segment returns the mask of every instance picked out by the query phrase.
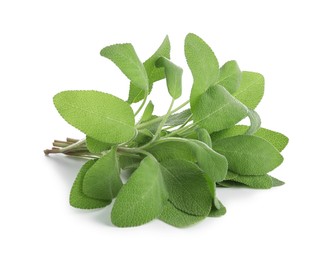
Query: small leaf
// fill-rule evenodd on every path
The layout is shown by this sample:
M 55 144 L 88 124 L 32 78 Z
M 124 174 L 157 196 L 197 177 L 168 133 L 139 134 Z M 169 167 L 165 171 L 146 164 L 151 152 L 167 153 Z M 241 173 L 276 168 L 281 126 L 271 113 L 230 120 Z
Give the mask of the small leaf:
M 134 85 L 139 88 L 143 90 L 147 91 L 149 87 L 149 82 L 147 74 L 144 66 L 139 59 L 133 47 L 129 42 L 125 44 L 117 44 L 105 47 L 101 50 L 100 54 L 105 57 L 109 59 L 116 64 L 119 68 Z
M 70 196 L 70 205 L 76 208 L 85 209 L 89 209 L 102 208 L 110 204 L 112 202 L 109 200 L 102 200 L 90 198 L 83 193 L 83 182 L 85 175 L 90 168 L 94 165 L 95 161 L 91 160 L 90 160 L 83 165 L 80 171 L 77 176 L 75 181 L 71 189 Z
M 135 135 L 134 120 L 134 114 L 129 104 L 118 98 L 112 95 L 96 91 L 64 91 L 54 96 L 54 103 L 59 113 L 67 122 L 94 139 L 106 143 L 120 143 L 128 141 Z
M 214 204 L 208 216 L 211 217 L 218 217 L 222 216 L 226 214 L 226 209 L 224 205 L 216 198 L 215 199 Z
M 285 184 L 284 182 L 274 177 L 270 176 L 272 180 L 273 186 L 274 187 L 281 186 Z
M 180 97 L 182 93 L 182 77 L 183 69 L 173 63 L 168 59 L 164 57 L 160 57 L 155 63 L 158 68 L 164 68 L 167 85 L 169 93 L 173 99 L 176 99 Z
M 238 174 L 245 175 L 261 175 L 265 174 L 274 169 L 278 166 L 283 162 L 283 158 L 273 145 L 261 138 L 254 136 L 245 135 L 241 135 L 218 140 L 213 143 L 213 149 L 220 153 L 226 157 L 228 161 L 230 170 Z
M 212 148 L 212 143 L 211 138 L 207 130 L 203 128 L 199 128 L 196 130 L 197 134 L 198 140 L 204 143 L 211 148 Z
M 241 80 L 242 75 L 239 67 L 236 61 L 232 60 L 227 62 L 220 68 L 220 72 L 219 77 L 217 83 L 222 86 L 232 94 L 233 93 L 239 88 Z
M 156 218 L 160 215 L 167 200 L 167 192 L 163 180 L 159 163 L 153 158 L 155 157 L 147 156 L 141 163 L 139 167 L 132 175 L 126 184 L 122 188 L 119 193 L 116 200 L 111 213 L 111 219 L 113 224 L 119 227 L 125 227 L 138 226 L 146 223 Z
M 191 101 L 191 108 L 196 102 L 200 95 L 204 93 L 207 89 L 218 81 L 219 73 L 219 65 L 215 55 L 212 50 L 201 38 L 194 34 L 191 33 L 186 36 L 184 49 L 187 62 L 192 74 L 194 81 L 191 92 L 190 103 Z
M 259 129 L 261 124 L 261 120 L 258 114 L 258 113 L 253 110 L 249 109 L 248 112 L 248 116 L 250 120 L 250 126 L 246 132 L 245 134 L 248 135 L 252 135 L 256 133 Z
M 151 100 L 147 105 L 140 120 L 140 124 L 142 122 L 144 122 L 151 119 L 153 113 L 154 107 L 153 103 L 152 102 Z
M 206 216 L 196 216 L 188 214 L 176 208 L 172 203 L 168 201 L 169 202 L 165 205 L 161 214 L 159 217 L 159 219 L 166 223 L 175 227 L 184 228 L 182 227 L 187 227 L 201 221 L 206 218 L 204 217 Z
M 174 160 L 164 161 L 161 163 L 162 167 L 162 172 L 164 181 L 169 195 L 169 199 L 175 207 L 189 214 L 201 216 L 206 216 L 210 212 L 211 206 L 211 195 L 205 178 L 202 171 L 198 167 L 198 166 L 191 162 L 178 159 L 179 160 Z
M 223 87 L 219 85 L 215 85 L 210 88 L 198 98 L 196 105 L 192 107 L 193 117 L 195 123 L 205 129 L 210 133 L 231 127 L 247 116 L 248 111 L 246 107 L 237 100 Z
M 261 74 L 253 72 L 242 72 L 242 77 L 241 81 L 240 86 L 237 90 L 233 95 L 242 103 L 251 109 L 255 109 L 261 100 L 263 96 L 264 92 L 264 78 Z
M 87 149 L 92 153 L 100 153 L 104 151 L 109 150 L 112 144 L 105 143 L 97 140 L 89 136 L 86 136 L 86 141 Z
M 147 73 L 149 81 L 149 93 L 150 93 L 154 82 L 164 79 L 165 75 L 164 70 L 163 68 L 156 68 L 155 63 L 158 58 L 164 56 L 162 57 L 170 58 L 170 42 L 168 36 L 166 36 L 164 40 L 160 46 L 157 50 L 150 58 L 146 60 L 143 64 Z M 134 103 L 138 102 L 144 98 L 145 94 L 144 90 L 141 89 L 135 86 L 131 83 L 130 88 L 128 100 L 129 103 Z
M 180 159 L 193 162 L 197 162 L 199 166 L 212 180 L 216 182 L 221 181 L 225 178 L 227 171 L 228 164 L 226 158 L 213 150 L 205 144 L 197 140 L 189 140 L 181 138 L 173 137 L 175 138 L 170 137 L 169 139 L 164 139 L 164 141 L 160 143 L 158 142 L 152 145 L 148 150 L 160 161 L 164 161 L 174 159 Z
M 172 114 L 167 120 L 165 124 L 167 126 L 176 126 L 184 124 L 189 118 L 192 114 L 190 109 L 187 109 L 179 113 Z
M 96 161 L 94 165 L 88 170 L 84 178 L 83 185 L 83 192 L 88 196 L 93 198 L 107 200 L 111 200 L 116 197 L 123 184 L 120 178 L 120 170 L 119 166 L 116 152 L 116 148 L 112 148 L 109 152 Z
M 270 143 L 280 152 L 285 148 L 288 143 L 289 139 L 284 135 L 278 132 L 274 131 L 265 128 L 261 128 L 253 135 L 260 137 L 264 139 Z M 233 136 L 243 135 L 247 132 L 249 128 L 248 126 L 240 125 L 239 125 L 234 126 L 234 127 L 217 132 L 211 134 L 211 138 L 213 143 L 217 140 Z

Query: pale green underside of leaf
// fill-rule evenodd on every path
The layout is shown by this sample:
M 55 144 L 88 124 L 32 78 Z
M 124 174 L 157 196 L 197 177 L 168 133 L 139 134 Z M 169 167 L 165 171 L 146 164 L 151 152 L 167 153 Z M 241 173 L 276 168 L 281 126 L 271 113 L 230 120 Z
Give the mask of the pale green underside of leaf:
M 231 127 L 247 116 L 248 109 L 236 99 L 223 87 L 219 85 L 214 85 L 207 89 L 208 90 L 197 99 L 197 103 L 192 107 L 193 117 L 194 122 L 198 125 L 206 129 L 210 133 Z
M 250 135 L 252 135 L 256 133 L 259 129 L 261 124 L 261 120 L 259 115 L 258 114 L 258 113 L 253 110 L 249 109 L 248 112 L 248 116 L 250 120 L 250 126 L 246 132 L 245 134 Z
M 178 159 L 180 160 L 173 160 L 165 161 L 161 162 L 163 178 L 169 195 L 169 199 L 175 207 L 189 214 L 200 216 L 206 216 L 210 211 L 212 198 L 205 178 L 203 173 L 198 166 L 191 162 Z
M 156 62 L 156 66 L 159 67 L 163 67 L 165 72 L 165 76 L 169 94 L 174 99 L 176 99 L 180 97 L 182 93 L 182 77 L 183 69 L 173 63 L 168 59 L 164 57 L 160 57 Z
M 217 83 L 222 86 L 232 94 L 233 93 L 239 88 L 241 80 L 242 75 L 239 67 L 236 61 L 232 60 L 227 62 L 220 68 L 220 72 L 219 77 Z
M 198 140 L 204 143 L 211 148 L 212 148 L 212 143 L 211 138 L 207 130 L 203 128 L 200 128 L 196 130 L 197 134 Z
M 144 66 L 139 59 L 135 51 L 133 46 L 129 43 L 123 44 L 117 44 L 105 47 L 101 50 L 100 54 L 105 57 L 109 59 L 119 67 L 119 68 L 134 85 L 139 88 L 147 91 L 149 87 L 149 82 L 146 71 Z
M 163 207 L 167 202 L 168 196 L 160 169 L 159 163 L 152 157 L 148 155 L 141 163 L 139 167 L 132 175 L 126 184 L 121 188 L 114 205 L 111 214 L 111 220 L 113 224 L 119 227 L 125 227 L 138 226 L 146 223 L 156 218 L 161 214 Z
M 201 221 L 206 218 L 204 217 L 206 216 L 196 216 L 188 214 L 176 208 L 172 203 L 168 201 L 169 202 L 165 205 L 161 214 L 159 217 L 159 219 L 166 223 L 175 227 L 182 228 L 190 226 Z
M 265 174 L 274 169 L 278 166 L 283 162 L 283 158 L 280 154 L 275 147 L 265 140 L 259 137 L 247 135 L 240 135 L 217 140 L 213 141 L 213 149 L 225 156 L 227 158 L 230 170 L 238 174 L 247 175 L 261 175 Z
M 135 135 L 134 120 L 134 114 L 129 104 L 118 98 L 112 95 L 96 91 L 64 91 L 54 96 L 54 103 L 61 116 L 70 124 L 91 137 L 105 143 L 120 143 L 128 141 Z
M 255 109 L 261 100 L 264 94 L 264 78 L 261 74 L 253 72 L 249 72 L 245 71 L 242 74 L 241 82 L 239 87 L 235 93 L 233 93 L 234 97 L 235 97 L 242 103 L 251 109 Z
M 144 62 L 144 66 L 148 76 L 149 82 L 149 93 L 150 93 L 154 82 L 158 81 L 164 78 L 165 76 L 164 69 L 162 68 L 156 68 L 155 63 L 158 58 L 164 56 L 162 57 L 170 58 L 170 44 L 168 36 L 166 36 L 164 40 L 160 46 L 154 54 L 148 59 Z M 137 87 L 132 84 L 130 84 L 130 88 L 129 92 L 128 103 L 136 103 L 143 99 L 145 95 L 145 93 L 143 89 Z
M 104 151 L 109 150 L 112 145 L 113 144 L 108 144 L 97 140 L 89 136 L 86 136 L 86 142 L 87 148 L 90 152 L 95 153 L 100 153 Z
M 83 183 L 84 177 L 88 170 L 94 165 L 95 161 L 91 160 L 84 164 L 77 176 L 71 189 L 70 196 L 70 205 L 76 208 L 85 209 L 92 209 L 105 207 L 111 203 L 111 201 L 102 200 L 90 198 L 83 193 Z
M 116 197 L 123 184 L 120 178 L 120 170 L 117 156 L 116 152 L 116 148 L 112 148 L 109 152 L 96 161 L 94 165 L 88 170 L 84 178 L 83 185 L 83 192 L 88 196 L 93 198 L 107 200 L 111 200 Z
M 189 161 L 196 162 L 201 169 L 215 182 L 221 181 L 225 178 L 227 170 L 228 165 L 227 161 L 224 156 L 220 155 L 205 144 L 197 140 L 190 140 L 179 138 L 169 138 L 169 140 L 165 140 L 164 142 L 153 144 L 149 151 L 160 161 L 164 161 L 174 159 L 180 159 Z
M 265 128 L 261 128 L 253 135 L 260 137 L 264 139 L 270 143 L 280 152 L 287 146 L 289 139 L 284 135 L 278 132 L 274 131 Z M 231 128 L 227 129 L 211 134 L 211 138 L 213 143 L 217 140 L 233 136 L 243 135 L 248 131 L 249 127 L 247 126 L 242 125 L 238 125 Z
M 214 53 L 212 50 L 201 38 L 194 34 L 191 33 L 186 36 L 184 49 L 187 62 L 192 74 L 194 81 L 191 92 L 190 103 L 191 101 L 191 107 L 195 104 L 199 96 L 204 93 L 207 89 L 218 81 L 219 73 L 219 65 Z

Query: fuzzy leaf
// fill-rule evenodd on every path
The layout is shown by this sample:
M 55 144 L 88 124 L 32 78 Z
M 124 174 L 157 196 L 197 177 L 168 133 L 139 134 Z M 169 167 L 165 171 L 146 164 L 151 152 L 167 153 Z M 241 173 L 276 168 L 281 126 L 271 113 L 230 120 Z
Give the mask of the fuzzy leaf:
M 88 196 L 93 198 L 107 200 L 111 200 L 116 197 L 123 184 L 120 178 L 120 170 L 117 156 L 116 152 L 116 148 L 112 148 L 109 152 L 96 161 L 94 165 L 88 170 L 84 178 L 83 185 L 83 192 Z
M 153 103 L 152 102 L 151 100 L 147 105 L 140 120 L 140 124 L 142 122 L 148 121 L 147 120 L 151 119 L 153 113 L 154 107 Z
M 175 207 L 189 214 L 200 216 L 206 216 L 210 212 L 211 206 L 211 196 L 208 185 L 202 171 L 195 164 L 188 161 L 177 159 L 179 160 L 173 160 L 165 161 L 161 162 L 163 178 L 169 195 L 169 199 Z
M 232 60 L 227 62 L 220 68 L 220 72 L 217 84 L 221 85 L 232 94 L 233 93 L 239 88 L 241 80 L 242 75 L 239 67 L 236 61 Z
M 167 126 L 176 126 L 181 125 L 187 121 L 188 119 L 192 114 L 190 109 L 187 109 L 179 113 L 172 114 L 167 120 L 165 124 Z
M 118 195 L 112 210 L 111 219 L 113 224 L 119 227 L 125 227 L 138 226 L 146 223 L 156 218 L 160 215 L 167 200 L 167 193 L 161 172 L 159 163 L 152 157 L 148 155 L 141 163 L 139 167 L 132 175 L 126 184 L 123 186 Z
M 254 136 L 244 135 L 217 140 L 213 144 L 213 149 L 220 153 L 226 157 L 228 161 L 230 170 L 242 175 L 261 175 L 265 174 L 274 169 L 278 166 L 283 162 L 283 158 L 276 148 L 264 139 Z
M 54 96 L 54 103 L 59 113 L 67 122 L 94 139 L 106 143 L 120 143 L 128 141 L 135 135 L 134 120 L 134 114 L 130 106 L 122 100 L 112 95 L 96 91 L 64 91 Z
M 139 59 L 133 47 L 129 42 L 125 44 L 117 44 L 105 47 L 101 50 L 100 54 L 105 57 L 109 59 L 119 67 L 119 68 L 134 85 L 139 88 L 143 90 L 147 91 L 149 87 L 149 82 L 147 74 L 144 66 Z
M 233 93 L 234 97 L 235 97 L 241 102 L 249 108 L 251 109 L 255 109 L 261 100 L 263 96 L 264 92 L 264 78 L 261 74 L 253 72 L 242 72 L 242 77 L 241 81 L 240 86 L 235 93 Z
M 182 77 L 183 69 L 173 63 L 168 59 L 164 57 L 160 57 L 156 62 L 156 66 L 159 68 L 164 68 L 167 85 L 169 93 L 173 99 L 176 99 L 180 97 L 182 93 Z
M 256 133 L 259 129 L 261 124 L 261 120 L 259 115 L 258 114 L 258 113 L 253 110 L 249 109 L 248 112 L 248 116 L 250 120 L 250 126 L 246 132 L 245 134 L 250 135 L 252 135 Z
M 284 135 L 278 132 L 274 131 L 264 128 L 260 128 L 254 135 L 262 138 L 269 142 L 280 152 L 285 148 L 288 143 L 289 139 Z M 247 132 L 249 128 L 248 126 L 240 125 L 239 125 L 234 126 L 234 127 L 217 132 L 211 134 L 211 138 L 213 143 L 217 140 L 233 136 L 243 135 Z
M 270 176 L 272 180 L 273 184 L 273 187 L 281 186 L 285 184 L 284 182 L 274 177 Z
M 100 153 L 104 151 L 109 150 L 111 146 L 111 144 L 105 143 L 97 140 L 89 136 L 86 136 L 86 142 L 87 148 L 90 152 L 95 153 Z
M 212 143 L 211 138 L 207 130 L 203 128 L 199 128 L 196 130 L 197 134 L 198 140 L 204 143 L 211 148 L 212 148 Z
M 150 93 L 154 82 L 158 81 L 164 78 L 165 76 L 164 69 L 162 68 L 156 68 L 155 63 L 158 58 L 164 56 L 162 57 L 170 58 L 170 42 L 168 36 L 166 36 L 164 40 L 160 46 L 157 50 L 150 58 L 146 60 L 143 64 L 147 73 L 149 81 L 149 93 Z M 128 100 L 129 103 L 134 103 L 138 102 L 144 98 L 145 94 L 144 90 L 135 86 L 131 83 L 130 88 Z
M 231 127 L 247 116 L 248 111 L 246 107 L 237 100 L 223 87 L 219 85 L 214 85 L 199 97 L 196 104 L 192 109 L 194 122 L 203 128 L 204 128 L 210 133 Z
M 222 216 L 226 214 L 226 209 L 224 205 L 216 198 L 215 197 L 214 204 L 215 205 L 213 205 L 211 210 L 208 216 L 211 217 L 218 217 Z
M 190 103 L 191 101 L 191 108 L 195 104 L 200 95 L 204 93 L 207 89 L 218 81 L 219 73 L 219 65 L 215 55 L 212 50 L 201 38 L 194 34 L 191 33 L 186 36 L 185 41 L 185 47 L 184 45 L 186 59 L 194 80 L 191 92 Z
M 95 161 L 91 160 L 90 160 L 83 165 L 75 180 L 70 193 L 70 205 L 76 208 L 85 209 L 92 209 L 105 207 L 111 203 L 111 200 L 106 200 L 94 199 L 87 196 L 83 193 L 83 182 L 85 175 L 90 168 L 94 165 Z
M 232 178 L 232 181 L 236 182 L 241 183 L 249 187 L 259 189 L 269 189 L 273 187 L 273 183 L 272 178 L 268 175 L 256 175 L 252 176 L 248 175 L 241 175 L 234 173 L 232 174 L 236 176 Z M 228 172 L 228 176 L 229 174 L 231 172 Z
M 204 217 L 206 216 L 196 216 L 188 214 L 176 208 L 172 203 L 168 201 L 169 202 L 165 205 L 161 214 L 159 217 L 159 219 L 166 223 L 175 227 L 181 228 L 190 226 L 206 218 Z

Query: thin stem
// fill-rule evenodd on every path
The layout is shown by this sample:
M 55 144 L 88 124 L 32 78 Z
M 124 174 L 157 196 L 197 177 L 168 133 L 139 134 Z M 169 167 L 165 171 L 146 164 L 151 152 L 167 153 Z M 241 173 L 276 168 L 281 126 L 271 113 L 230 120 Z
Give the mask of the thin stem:
M 44 153 L 47 155 L 53 153 L 64 153 L 72 150 L 76 148 L 78 148 L 84 144 L 85 144 L 86 140 L 87 139 L 82 139 L 78 141 L 65 147 L 54 149 L 50 149 L 52 150 L 48 149 L 44 150 Z
M 161 116 L 151 120 L 138 125 L 137 128 L 143 128 L 149 125 L 151 125 L 157 122 L 160 122 L 165 115 L 163 116 Z M 185 102 L 180 105 L 176 108 L 171 111 L 171 115 L 172 114 L 176 112 L 187 105 L 190 101 L 189 100 Z
M 184 127 L 185 125 L 186 127 L 186 125 L 190 120 L 191 122 L 192 117 L 192 113 L 187 119 L 178 129 L 180 129 Z
M 178 128 L 178 129 L 168 134 L 163 137 L 164 139 L 166 138 L 180 134 L 196 126 L 195 124 L 191 124 L 182 128 Z
M 145 91 L 145 96 L 140 106 L 136 112 L 135 114 L 135 118 L 137 116 L 144 106 L 147 100 L 148 95 L 148 91 Z
M 152 154 L 150 154 L 150 153 L 139 148 L 130 148 L 122 147 L 118 147 L 118 151 L 120 152 L 133 153 L 139 153 L 144 154 L 148 156 L 152 156 Z
M 162 128 L 167 120 L 171 114 L 174 103 L 175 100 L 173 98 L 172 100 L 169 107 L 167 112 L 165 116 L 164 116 L 157 129 L 155 134 L 150 143 L 156 140 L 160 134 Z

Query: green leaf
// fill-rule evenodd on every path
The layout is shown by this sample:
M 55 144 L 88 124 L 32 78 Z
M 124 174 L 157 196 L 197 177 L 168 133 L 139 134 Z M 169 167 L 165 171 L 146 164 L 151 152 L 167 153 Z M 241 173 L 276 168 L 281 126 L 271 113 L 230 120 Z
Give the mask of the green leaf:
M 144 122 L 151 119 L 153 113 L 154 107 L 153 103 L 152 102 L 151 100 L 147 105 L 140 120 L 140 124 L 142 122 Z
M 191 71 L 194 81 L 191 92 L 190 103 L 191 101 L 191 107 L 193 107 L 200 95 L 204 93 L 207 89 L 218 81 L 219 73 L 219 65 L 215 55 L 212 50 L 201 38 L 194 34 L 191 33 L 186 36 L 185 41 L 185 47 L 184 45 L 186 59 L 189 67 Z
M 117 157 L 116 148 L 113 148 L 106 154 L 96 161 L 94 165 L 88 170 L 84 178 L 83 185 L 83 192 L 88 196 L 93 198 L 107 200 L 111 200 L 116 197 L 123 184 L 120 178 L 120 170 Z
M 235 182 L 241 183 L 249 187 L 259 189 L 269 189 L 273 187 L 273 183 L 272 178 L 268 175 L 252 175 L 254 176 L 246 175 L 241 175 L 234 173 L 233 174 L 234 177 L 231 179 L 234 183 Z M 228 172 L 228 176 L 229 174 L 231 172 Z
M 245 135 L 241 135 L 218 140 L 213 143 L 213 149 L 220 153 L 226 157 L 228 161 L 230 170 L 242 175 L 261 175 L 265 174 L 274 169 L 278 166 L 283 162 L 283 158 L 276 148 L 264 139 L 255 136 Z
M 164 68 L 166 79 L 168 89 L 169 93 L 173 99 L 176 99 L 180 97 L 182 93 L 182 77 L 183 69 L 173 63 L 168 59 L 164 57 L 160 57 L 155 63 L 158 68 Z
M 112 144 L 105 143 L 97 140 L 89 136 L 86 136 L 86 141 L 87 149 L 92 153 L 100 153 L 104 151 L 109 150 Z
M 280 152 L 287 146 L 289 139 L 284 135 L 278 132 L 274 131 L 264 128 L 260 128 L 254 135 L 262 138 L 269 142 Z M 234 126 L 234 127 L 217 132 L 211 134 L 211 138 L 213 143 L 217 140 L 233 136 L 243 135 L 247 132 L 249 128 L 248 126 L 240 125 L 239 125 Z
M 167 120 L 165 124 L 167 126 L 176 126 L 184 124 L 189 118 L 192 114 L 191 110 L 189 109 L 187 109 L 179 113 L 172 114 Z
M 215 85 L 209 88 L 208 88 L 206 92 L 201 95 L 198 99 L 195 107 L 192 107 L 193 117 L 195 123 L 205 129 L 210 133 L 231 127 L 247 116 L 248 111 L 246 107 L 237 100 L 223 87 L 219 85 Z
M 135 147 L 143 145 L 148 142 L 153 138 L 153 133 L 148 129 L 141 129 L 140 131 L 139 129 L 136 138 L 128 145 L 131 147 Z
M 239 67 L 236 61 L 232 60 L 227 62 L 220 68 L 220 72 L 219 77 L 217 83 L 222 86 L 232 94 L 233 93 L 239 88 L 241 80 L 242 75 Z
M 144 66 L 148 76 L 149 82 L 149 93 L 150 93 L 154 82 L 158 81 L 164 78 L 165 76 L 164 69 L 162 68 L 156 68 L 155 63 L 158 58 L 164 56 L 162 57 L 170 58 L 170 42 L 168 36 L 166 36 L 164 40 L 160 46 L 154 54 L 148 59 L 144 62 Z M 141 89 L 135 86 L 131 83 L 130 88 L 128 100 L 129 103 L 134 103 L 138 102 L 144 98 L 145 94 L 144 90 Z
M 226 209 L 224 205 L 216 198 L 215 198 L 213 207 L 212 208 L 208 216 L 211 217 L 218 217 L 222 216 L 226 214 Z
M 161 214 L 159 217 L 159 219 L 166 223 L 175 227 L 181 228 L 190 226 L 205 219 L 205 216 L 196 216 L 188 214 L 176 208 L 172 203 L 168 201 L 169 202 L 165 205 Z
M 101 208 L 106 206 L 110 204 L 112 202 L 109 200 L 102 200 L 90 198 L 83 193 L 83 182 L 85 175 L 90 168 L 94 165 L 95 161 L 91 160 L 90 160 L 83 165 L 75 180 L 70 193 L 70 205 L 76 208 L 85 209 L 90 209 Z
M 189 214 L 201 216 L 206 216 L 210 212 L 212 200 L 208 185 L 202 171 L 195 164 L 188 161 L 178 159 L 174 160 L 165 161 L 161 162 L 163 178 L 169 195 L 169 199 L 175 207 Z
M 248 112 L 248 116 L 250 120 L 250 126 L 246 132 L 245 134 L 250 135 L 252 135 L 256 133 L 259 129 L 261 124 L 261 120 L 259 115 L 258 114 L 258 113 L 253 110 L 249 109 Z
M 255 109 L 261 100 L 263 96 L 264 92 L 264 78 L 261 74 L 253 72 L 242 72 L 242 77 L 240 86 L 237 90 L 233 95 L 242 103 L 251 109 Z
M 165 204 L 166 204 L 168 196 L 160 169 L 160 164 L 151 156 L 147 156 L 141 163 L 139 167 L 132 175 L 126 184 L 121 189 L 117 197 L 111 213 L 111 219 L 113 224 L 119 227 L 128 227 L 142 225 L 158 217 L 161 213 Z
M 164 161 L 174 159 L 181 159 L 193 162 L 197 162 L 199 166 L 212 180 L 216 182 L 221 181 L 225 178 L 227 171 L 228 164 L 226 158 L 213 150 L 205 144 L 197 140 L 189 140 L 181 138 L 174 137 L 170 137 L 158 142 L 154 143 L 148 150 L 160 161 Z
M 281 186 L 285 184 L 284 182 L 274 177 L 270 176 L 272 180 L 273 184 L 273 187 Z
M 134 120 L 134 114 L 130 106 L 122 100 L 112 95 L 96 91 L 64 91 L 54 96 L 54 103 L 59 113 L 67 122 L 86 134 L 88 136 L 105 143 L 120 143 L 128 141 L 135 135 Z
M 199 128 L 196 130 L 197 134 L 198 140 L 204 143 L 211 148 L 212 148 L 212 143 L 211 138 L 207 130 L 203 128 Z
M 149 87 L 149 82 L 148 78 L 147 73 L 144 66 L 139 59 L 133 47 L 129 42 L 125 44 L 117 44 L 105 47 L 100 52 L 101 56 L 105 57 L 109 59 L 119 67 L 119 68 L 126 76 L 132 83 L 132 84 L 141 89 L 147 91 Z

